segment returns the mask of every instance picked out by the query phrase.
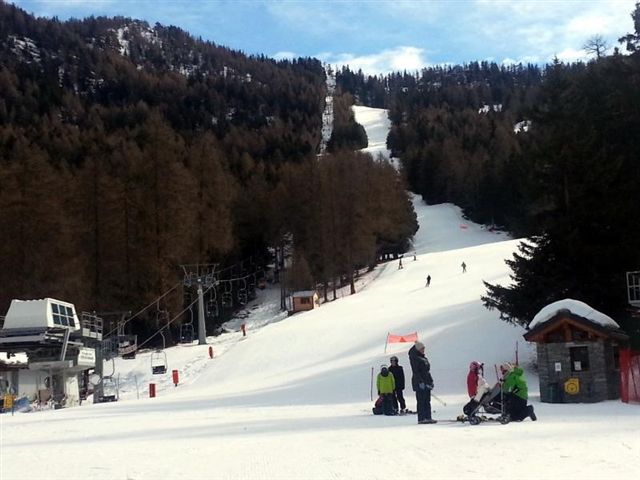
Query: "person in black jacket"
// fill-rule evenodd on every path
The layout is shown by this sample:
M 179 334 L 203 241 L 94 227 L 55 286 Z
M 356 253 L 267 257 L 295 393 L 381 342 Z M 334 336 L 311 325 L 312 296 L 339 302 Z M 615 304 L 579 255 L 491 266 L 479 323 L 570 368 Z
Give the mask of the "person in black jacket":
M 422 342 L 416 341 L 414 345 L 408 352 L 412 371 L 412 388 L 416 392 L 418 424 L 432 424 L 438 421 L 431 419 L 431 390 L 434 386 L 433 378 L 430 373 L 430 365 L 428 360 L 425 355 L 425 347 Z
M 405 413 L 406 408 L 406 404 L 403 395 L 403 391 L 405 387 L 405 378 L 404 374 L 403 367 L 399 365 L 398 357 L 392 356 L 390 359 L 390 365 L 388 369 L 393 375 L 395 380 L 395 388 L 394 407 L 396 411 L 398 411 L 398 403 L 400 407 L 400 413 Z

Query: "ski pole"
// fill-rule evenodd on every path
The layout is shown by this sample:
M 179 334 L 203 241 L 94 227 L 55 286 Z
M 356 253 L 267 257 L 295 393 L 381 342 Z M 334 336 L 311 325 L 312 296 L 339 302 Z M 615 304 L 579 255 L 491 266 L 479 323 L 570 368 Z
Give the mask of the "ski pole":
M 431 397 L 433 397 L 435 399 L 444 406 L 446 406 L 446 403 L 437 396 L 435 394 L 431 393 Z
M 371 367 L 371 373 L 370 390 L 370 399 L 372 402 L 373 398 L 373 381 L 374 367 Z

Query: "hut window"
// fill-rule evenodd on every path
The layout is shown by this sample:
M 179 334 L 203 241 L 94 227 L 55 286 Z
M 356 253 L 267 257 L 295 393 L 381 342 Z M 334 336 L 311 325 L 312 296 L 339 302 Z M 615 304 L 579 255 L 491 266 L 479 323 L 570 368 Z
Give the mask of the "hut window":
M 309 304 L 311 303 L 309 298 L 305 297 L 301 297 L 300 299 L 300 303 L 303 304 Z
M 588 371 L 589 369 L 589 356 L 588 347 L 584 346 L 579 347 L 569 347 L 570 354 L 571 366 L 571 372 Z

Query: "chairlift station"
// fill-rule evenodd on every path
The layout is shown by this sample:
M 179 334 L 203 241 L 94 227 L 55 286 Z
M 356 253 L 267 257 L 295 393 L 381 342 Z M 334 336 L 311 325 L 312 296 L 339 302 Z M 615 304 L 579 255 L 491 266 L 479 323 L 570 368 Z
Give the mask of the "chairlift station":
M 41 402 L 52 399 L 56 407 L 77 405 L 80 401 L 80 385 L 83 373 L 96 366 L 96 347 L 102 339 L 102 319 L 84 312 L 79 317 L 73 304 L 50 298 L 35 300 L 12 300 L 0 332 L 0 351 L 10 355 L 25 354 L 28 360 L 26 364 L 0 364 L 0 377 L 4 386 L 19 395 L 27 395 L 31 401 L 37 399 Z

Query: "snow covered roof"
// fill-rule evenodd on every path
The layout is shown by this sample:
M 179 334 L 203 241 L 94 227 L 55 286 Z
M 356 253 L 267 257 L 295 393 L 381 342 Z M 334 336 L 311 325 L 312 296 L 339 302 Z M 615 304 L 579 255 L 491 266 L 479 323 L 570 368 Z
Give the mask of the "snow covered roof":
M 293 293 L 292 296 L 292 297 L 296 298 L 305 297 L 312 297 L 317 294 L 315 293 L 317 292 L 310 290 L 306 291 L 298 291 Z
M 552 303 L 541 309 L 533 318 L 528 327 L 531 329 L 547 321 L 563 310 L 567 310 L 574 315 L 581 317 L 604 327 L 620 329 L 619 325 L 610 317 L 594 309 L 587 304 L 578 300 L 568 299 L 564 299 Z

